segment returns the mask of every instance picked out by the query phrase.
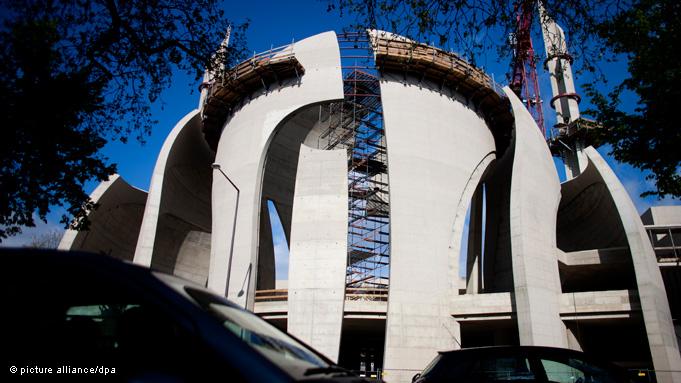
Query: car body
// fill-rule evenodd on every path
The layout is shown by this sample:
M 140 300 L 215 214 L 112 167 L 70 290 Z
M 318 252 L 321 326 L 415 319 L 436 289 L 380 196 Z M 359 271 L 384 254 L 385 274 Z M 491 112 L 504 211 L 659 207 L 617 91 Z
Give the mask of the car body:
M 495 347 L 480 347 L 441 352 L 436 357 L 423 372 L 414 376 L 413 382 L 418 383 L 451 382 L 469 382 L 473 383 L 502 382 L 601 383 L 611 383 L 630 382 L 624 370 L 581 352 L 561 348 L 530 346 L 497 346 Z
M 58 374 L 71 380 L 78 377 L 103 378 L 125 381 L 209 381 L 219 380 L 233 382 L 361 382 L 365 381 L 334 365 L 323 356 L 293 337 L 277 329 L 255 315 L 195 284 L 103 255 L 83 253 L 18 249 L 0 249 L 0 257 L 5 275 L 2 279 L 2 301 L 4 305 L 1 324 L 3 354 L 7 356 L 10 378 L 17 375 Z

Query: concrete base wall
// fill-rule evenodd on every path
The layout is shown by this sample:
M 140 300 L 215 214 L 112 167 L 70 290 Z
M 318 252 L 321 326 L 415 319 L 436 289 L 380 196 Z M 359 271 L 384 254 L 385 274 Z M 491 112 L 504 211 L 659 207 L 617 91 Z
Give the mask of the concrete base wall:
M 345 150 L 322 151 L 302 146 L 300 154 L 296 182 L 293 212 L 289 268 L 288 319 L 288 331 L 313 347 L 334 361 L 338 361 L 343 317 L 345 290 L 345 270 L 347 262 L 348 199 L 347 188 L 347 156 Z

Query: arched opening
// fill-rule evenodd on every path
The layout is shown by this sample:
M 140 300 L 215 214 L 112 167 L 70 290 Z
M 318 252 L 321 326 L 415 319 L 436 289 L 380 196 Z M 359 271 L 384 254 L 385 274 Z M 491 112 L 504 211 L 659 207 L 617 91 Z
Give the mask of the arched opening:
M 275 289 L 286 289 L 285 285 L 288 278 L 289 252 L 289 246 L 285 231 L 275 204 L 272 200 L 268 200 L 267 205 L 272 239 L 272 243 L 275 261 Z
M 477 294 L 484 291 L 482 275 L 483 275 L 483 258 L 485 242 L 486 212 L 486 198 L 485 183 L 480 183 L 476 189 L 470 202 L 467 211 L 462 234 L 462 242 L 459 260 L 459 276 L 461 279 L 459 286 L 460 294 Z

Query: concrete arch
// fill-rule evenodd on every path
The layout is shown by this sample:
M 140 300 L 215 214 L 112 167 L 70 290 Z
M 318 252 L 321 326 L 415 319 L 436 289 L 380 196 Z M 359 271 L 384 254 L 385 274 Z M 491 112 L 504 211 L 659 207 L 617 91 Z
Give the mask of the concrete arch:
M 323 131 L 323 124 L 320 120 L 323 105 L 308 105 L 292 113 L 276 127 L 266 147 L 262 171 L 262 184 L 260 214 L 260 226 L 258 246 L 258 258 L 257 289 L 275 289 L 275 265 L 273 244 L 271 234 L 271 225 L 266 201 L 271 200 L 276 208 L 279 217 L 288 243 L 291 239 L 292 216 L 294 197 L 294 191 L 301 148 L 301 144 L 307 143 L 309 147 L 317 147 L 324 144 L 317 140 Z
M 459 268 L 459 260 L 463 238 L 462 234 L 464 230 L 466 216 L 469 206 L 476 205 L 481 202 L 481 196 L 477 197 L 477 191 L 481 184 L 485 175 L 490 169 L 496 158 L 496 152 L 490 152 L 482 159 L 473 171 L 466 184 L 458 202 L 454 219 L 450 249 L 450 260 L 451 264 L 450 269 L 452 270 L 451 281 L 458 281 Z M 471 221 L 477 220 L 472 216 L 477 213 L 471 208 Z M 451 286 L 457 295 L 458 293 L 459 285 Z M 469 247 L 470 245 L 470 238 L 474 235 L 469 235 Z M 469 226 L 469 230 L 473 229 Z
M 636 278 L 637 287 L 651 354 L 657 377 L 659 382 L 681 382 L 681 356 L 676 338 L 664 285 L 652 246 L 634 205 L 624 187 L 607 163 L 593 147 L 589 147 L 584 150 L 589 163 L 589 167 L 593 166 L 604 184 L 613 201 L 630 250 Z
M 99 205 L 97 209 L 91 212 L 88 217 L 91 223 L 89 230 L 83 231 L 67 230 L 61 240 L 58 248 L 62 250 L 80 250 L 107 254 L 123 260 L 132 260 L 144 209 L 147 193 L 130 185 L 117 174 L 113 174 L 107 181 L 100 183 L 90 196 L 91 200 Z
M 213 215 L 210 270 L 208 287 L 241 305 L 252 309 L 258 269 L 259 218 L 262 205 L 262 192 L 265 162 L 268 148 L 278 127 L 294 116 L 296 111 L 307 106 L 343 99 L 343 86 L 338 43 L 334 32 L 326 32 L 297 42 L 292 46 L 295 57 L 305 69 L 305 74 L 298 81 L 286 83 L 277 88 L 255 94 L 234 113 L 225 125 L 219 142 L 215 161 L 240 190 L 238 208 L 236 204 L 237 192 L 222 174 L 215 175 L 213 186 Z M 236 214 L 236 229 L 233 251 L 231 239 Z
M 515 310 L 517 317 L 520 344 L 562 347 L 567 347 L 567 340 L 564 326 L 561 320 L 559 302 L 561 291 L 556 249 L 556 219 L 560 197 L 560 183 L 551 155 L 544 138 L 531 115 L 518 98 L 509 88 L 505 86 L 504 91 L 510 101 L 515 121 L 514 152 L 510 196 L 510 228 Z
M 214 155 L 203 138 L 198 110 L 194 110 L 181 119 L 167 137 L 157 159 L 151 181 L 149 194 L 133 262 L 169 273 L 182 275 L 202 284 L 206 282 L 208 269 L 208 249 L 205 244 L 211 230 L 211 213 L 210 186 L 212 182 L 212 174 L 210 166 L 213 161 Z M 187 258 L 196 258 L 190 263 Z

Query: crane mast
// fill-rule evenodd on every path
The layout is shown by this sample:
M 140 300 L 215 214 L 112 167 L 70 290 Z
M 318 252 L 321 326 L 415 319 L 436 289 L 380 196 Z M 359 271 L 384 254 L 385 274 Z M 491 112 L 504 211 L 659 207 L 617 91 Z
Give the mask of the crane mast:
M 536 57 L 531 38 L 531 30 L 535 5 L 535 0 L 520 0 L 515 3 L 514 7 L 516 18 L 516 27 L 514 32 L 511 37 L 511 44 L 513 45 L 512 76 L 510 87 L 519 97 L 523 102 L 534 118 L 543 135 L 546 136 L 544 119 L 536 66 Z

